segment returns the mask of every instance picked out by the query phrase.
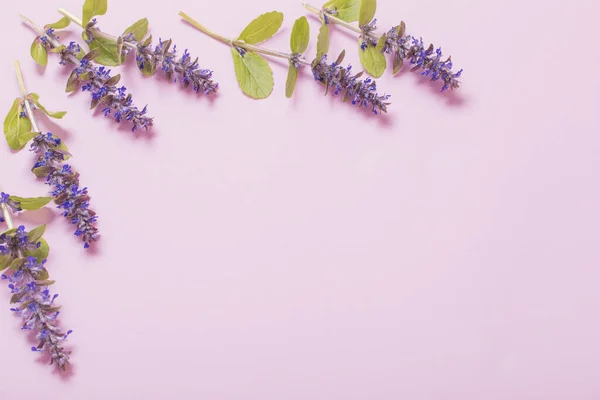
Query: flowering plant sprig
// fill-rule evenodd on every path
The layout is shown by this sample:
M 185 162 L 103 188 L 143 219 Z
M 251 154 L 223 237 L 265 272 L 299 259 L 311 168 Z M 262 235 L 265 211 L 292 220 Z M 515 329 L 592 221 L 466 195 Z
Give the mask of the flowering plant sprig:
M 4 130 L 7 141 L 12 150 L 21 150 L 27 143 L 31 142 L 30 150 L 38 155 L 31 171 L 39 178 L 45 178 L 45 183 L 51 187 L 51 197 L 66 219 L 76 226 L 75 233 L 83 242 L 85 248 L 89 248 L 91 243 L 99 239 L 98 230 L 95 225 L 97 220 L 96 213 L 89 208 L 90 197 L 86 187 L 80 188 L 79 174 L 64 162 L 71 156 L 63 141 L 50 133 L 41 133 L 35 117 L 34 110 L 39 110 L 52 117 L 62 118 L 67 112 L 52 113 L 48 111 L 39 101 L 39 95 L 35 93 L 27 93 L 18 60 L 15 64 L 21 97 L 15 99 L 5 119 Z
M 442 80 L 443 84 L 441 91 L 458 88 L 460 84 L 458 79 L 462 74 L 462 69 L 457 72 L 453 72 L 453 63 L 450 57 L 443 59 L 442 48 L 435 48 L 432 43 L 426 47 L 421 38 L 405 34 L 406 26 L 403 20 L 399 25 L 392 28 L 382 35 L 377 35 L 375 31 L 377 27 L 375 17 L 376 7 L 376 0 L 330 0 L 320 9 L 305 3 L 302 3 L 307 10 L 321 16 L 322 23 L 320 35 L 329 36 L 328 24 L 334 23 L 359 34 L 359 54 L 361 63 L 368 73 L 377 78 L 381 76 L 385 70 L 387 64 L 385 54 L 391 54 L 393 61 L 393 74 L 397 74 L 402 69 L 405 59 L 412 65 L 411 71 L 421 70 L 421 74 L 433 81 Z M 349 23 L 358 20 L 358 27 Z
M 177 46 L 173 45 L 171 39 L 164 41 L 159 39 L 158 45 L 152 46 L 152 35 L 147 37 L 149 21 L 145 18 L 141 19 L 126 29 L 122 35 L 117 37 L 101 31 L 97 25 L 97 21 L 94 17 L 98 11 L 90 12 L 94 10 L 101 10 L 104 15 L 107 9 L 107 0 L 86 0 L 83 7 L 85 21 L 63 9 L 59 9 L 59 12 L 84 29 L 83 35 L 91 50 L 97 49 L 101 52 L 95 61 L 106 66 L 117 66 L 122 64 L 128 55 L 135 54 L 137 67 L 145 76 L 153 76 L 158 69 L 163 71 L 167 79 L 180 82 L 186 88 L 191 86 L 196 93 L 210 94 L 216 92 L 218 88 L 218 84 L 212 80 L 212 70 L 200 68 L 198 58 L 193 59 L 186 48 L 181 56 L 177 56 Z
M 45 224 L 29 231 L 22 225 L 14 227 L 10 211 L 18 211 L 23 207 L 23 203 L 14 199 L 24 199 L 1 192 L 0 194 L 1 222 L 6 222 L 8 230 L 0 234 L 0 271 L 5 271 L 0 275 L 0 279 L 8 281 L 8 287 L 12 295 L 10 303 L 15 305 L 10 310 L 23 319 L 21 330 L 35 331 L 38 344 L 30 349 L 35 352 L 47 352 L 50 357 L 50 364 L 56 364 L 60 369 L 65 370 L 69 364 L 69 351 L 65 350 L 64 343 L 73 330 L 63 331 L 59 325 L 57 318 L 60 312 L 60 306 L 55 305 L 56 294 L 52 295 L 49 288 L 55 281 L 49 280 L 49 274 L 45 266 L 49 251 L 48 243 L 42 238 L 45 228 Z
M 125 86 L 118 86 L 120 75 L 111 76 L 110 71 L 103 66 L 97 67 L 93 61 L 101 54 L 97 49 L 85 54 L 77 43 L 71 41 L 68 46 L 61 44 L 54 30 L 69 26 L 69 19 L 65 17 L 56 23 L 47 25 L 42 29 L 26 17 L 21 16 L 38 34 L 32 45 L 31 54 L 35 61 L 42 66 L 46 65 L 48 51 L 60 54 L 60 65 L 71 65 L 75 67 L 69 77 L 67 83 L 66 92 L 74 92 L 81 84 L 81 90 L 90 92 L 92 97 L 91 110 L 101 105 L 104 116 L 112 115 L 116 122 L 129 121 L 133 124 L 132 131 L 142 128 L 148 130 L 153 124 L 153 119 L 147 116 L 147 106 L 141 110 L 133 104 L 132 95 L 128 94 Z
M 272 70 L 267 62 L 260 54 L 287 59 L 289 63 L 288 75 L 286 85 L 286 97 L 292 97 L 299 69 L 303 66 L 310 66 L 315 80 L 325 85 L 326 89 L 325 94 L 331 89 L 335 95 L 344 93 L 344 101 L 349 100 L 358 107 L 371 107 L 373 113 L 378 114 L 387 111 L 389 95 L 380 95 L 376 92 L 377 88 L 375 82 L 368 78 L 363 81 L 358 79 L 363 72 L 354 75 L 350 74 L 351 66 L 345 67 L 340 66 L 343 59 L 344 52 L 331 64 L 327 63 L 328 42 L 319 39 L 317 46 L 317 57 L 311 62 L 307 61 L 302 55 L 309 43 L 310 33 L 308 23 L 305 17 L 301 17 L 294 23 L 290 41 L 291 53 L 285 53 L 257 46 L 257 44 L 271 38 L 279 29 L 283 21 L 283 14 L 276 11 L 263 14 L 248 24 L 237 39 L 229 39 L 211 31 L 183 12 L 178 13 L 182 18 L 204 33 L 231 46 L 237 80 L 243 92 L 252 98 L 261 99 L 268 97 L 271 93 L 274 85 Z

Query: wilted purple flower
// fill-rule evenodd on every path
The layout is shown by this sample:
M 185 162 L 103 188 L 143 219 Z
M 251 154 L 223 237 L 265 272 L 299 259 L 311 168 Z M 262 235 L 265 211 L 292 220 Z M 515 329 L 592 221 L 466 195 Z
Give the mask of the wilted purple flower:
M 131 94 L 126 94 L 126 86 L 116 87 L 120 79 L 120 75 L 110 76 L 110 70 L 95 65 L 92 61 L 99 54 L 93 50 L 84 57 L 80 46 L 73 41 L 67 46 L 61 45 L 54 33 L 53 29 L 47 29 L 41 41 L 50 49 L 55 48 L 60 50 L 61 59 L 60 64 L 64 65 L 70 64 L 76 67 L 71 74 L 67 83 L 67 92 L 75 90 L 78 85 L 83 82 L 82 91 L 89 91 L 92 95 L 91 108 L 96 108 L 100 103 L 104 104 L 103 112 L 106 117 L 112 113 L 117 122 L 124 120 L 131 121 L 133 125 L 132 132 L 139 128 L 149 129 L 153 124 L 152 118 L 146 116 L 147 108 L 139 110 L 133 103 Z
M 169 40 L 163 41 L 159 39 L 158 45 L 153 46 L 151 36 L 142 41 L 137 41 L 133 33 L 130 33 L 122 37 L 123 41 L 122 56 L 125 57 L 134 51 L 136 54 L 136 62 L 138 67 L 144 74 L 153 75 L 157 69 L 161 69 L 169 80 L 180 81 L 185 88 L 191 85 L 194 91 L 198 93 L 208 94 L 216 92 L 218 88 L 218 84 L 212 81 L 212 71 L 207 69 L 201 69 L 198 63 L 198 58 L 192 59 L 187 49 L 178 58 L 176 46 L 171 46 L 173 41 Z M 91 42 L 95 35 L 103 35 L 96 25 L 97 21 L 94 18 L 85 28 Z
M 364 72 L 353 75 L 350 72 L 352 68 L 351 66 L 344 67 L 340 65 L 343 59 L 345 53 L 343 51 L 336 61 L 330 64 L 326 63 L 327 55 L 322 55 L 320 59 L 315 59 L 312 63 L 312 70 L 314 79 L 323 83 L 327 86 L 327 90 L 332 89 L 337 96 L 340 92 L 344 92 L 344 101 L 349 100 L 358 107 L 364 107 L 371 106 L 373 114 L 383 113 L 387 112 L 387 106 L 391 103 L 385 102 L 391 95 L 378 95 L 377 90 L 376 82 L 369 78 L 362 80 L 358 79 Z
M 19 226 L 16 230 L 7 234 L 0 235 L 0 249 L 11 249 L 2 255 L 17 253 L 16 257 L 12 257 L 11 268 L 12 274 L 2 274 L 0 278 L 9 282 L 8 287 L 12 292 L 11 303 L 16 305 L 10 310 L 23 318 L 22 330 L 31 330 L 36 332 L 36 338 L 39 342 L 38 346 L 32 347 L 32 351 L 42 352 L 47 351 L 51 358 L 50 364 L 56 363 L 64 371 L 69 363 L 69 352 L 65 350 L 62 344 L 73 331 L 64 332 L 58 325 L 57 319 L 60 307 L 54 304 L 57 294 L 52 295 L 47 287 L 54 282 L 48 280 L 48 273 L 44 267 L 45 259 L 40 262 L 33 256 L 23 256 L 33 248 L 39 247 L 39 243 L 29 242 L 24 226 Z
M 90 198 L 86 187 L 80 189 L 79 174 L 72 169 L 70 165 L 64 163 L 66 157 L 70 154 L 60 148 L 61 140 L 50 133 L 40 134 L 33 139 L 30 150 L 39 155 L 32 169 L 37 177 L 45 177 L 48 185 L 52 187 L 51 194 L 59 209 L 63 210 L 63 214 L 72 224 L 76 225 L 75 235 L 81 238 L 85 248 L 90 248 L 90 243 L 99 239 L 98 229 L 94 226 L 97 220 L 96 213 L 88 207 Z

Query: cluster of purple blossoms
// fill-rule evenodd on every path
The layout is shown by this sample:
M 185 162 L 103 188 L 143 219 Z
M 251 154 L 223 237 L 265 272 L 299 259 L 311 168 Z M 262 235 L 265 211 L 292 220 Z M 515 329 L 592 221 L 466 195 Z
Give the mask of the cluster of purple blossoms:
M 11 303 L 17 305 L 10 310 L 22 317 L 24 322 L 21 329 L 36 331 L 36 338 L 39 342 L 37 346 L 31 348 L 32 351 L 41 352 L 47 351 L 51 359 L 50 364 L 56 363 L 57 366 L 64 370 L 69 363 L 68 351 L 64 350 L 63 343 L 73 331 L 64 332 L 58 325 L 57 319 L 60 308 L 54 304 L 57 294 L 52 295 L 47 287 L 54 282 L 48 280 L 48 272 L 44 267 L 45 259 L 40 262 L 34 256 L 25 256 L 30 251 L 40 247 L 40 242 L 29 238 L 24 226 L 20 226 L 16 229 L 0 235 L 0 253 L 11 267 L 12 274 L 2 274 L 0 278 L 9 282 L 8 286 L 12 294 Z
M 176 45 L 171 46 L 173 41 L 169 40 L 163 41 L 160 38 L 158 45 L 152 47 L 152 38 L 151 36 L 141 42 L 137 41 L 133 33 L 130 33 L 122 37 L 124 44 L 122 48 L 122 55 L 124 59 L 127 56 L 135 49 L 137 66 L 144 74 L 153 75 L 157 69 L 161 69 L 165 74 L 168 79 L 177 82 L 178 79 L 185 88 L 191 86 L 196 93 L 210 94 L 216 92 L 218 88 L 218 84 L 212 80 L 213 71 L 200 68 L 198 58 L 192 59 L 187 49 L 178 58 Z M 86 27 L 90 42 L 94 36 L 94 32 L 101 32 L 96 25 L 96 19 L 93 19 Z
M 428 77 L 431 81 L 443 80 L 444 84 L 441 90 L 443 92 L 449 89 L 455 89 L 459 88 L 460 83 L 458 79 L 462 74 L 462 69 L 457 72 L 452 72 L 453 64 L 450 57 L 442 61 L 442 50 L 439 46 L 436 50 L 432 43 L 427 47 L 425 47 L 422 38 L 418 39 L 410 35 L 405 35 L 405 23 L 400 25 L 392 28 L 386 34 L 386 40 L 382 51 L 389 54 L 392 53 L 401 67 L 404 60 L 408 60 L 413 67 L 411 70 L 422 70 L 421 75 Z M 376 37 L 373 33 L 377 27 L 375 18 L 371 22 L 360 27 L 364 39 L 360 46 L 363 51 L 368 47 L 367 41 L 373 46 L 377 45 Z M 331 11 L 328 12 L 333 15 Z
M 112 114 L 117 123 L 124 120 L 129 121 L 133 124 L 132 131 L 136 131 L 139 128 L 149 129 L 153 124 L 153 118 L 146 116 L 147 106 L 140 110 L 133 103 L 131 94 L 127 94 L 125 86 L 117 87 L 120 75 L 110 76 L 110 70 L 95 65 L 92 61 L 97 54 L 93 51 L 82 57 L 82 51 L 78 43 L 72 42 L 67 46 L 55 46 L 59 43 L 53 29 L 48 29 L 40 40 L 49 48 L 59 48 L 61 57 L 60 64 L 65 65 L 70 64 L 76 66 L 67 83 L 67 92 L 75 89 L 79 83 L 84 83 L 81 91 L 89 91 L 92 95 L 91 108 L 96 108 L 100 103 L 104 105 L 103 112 L 105 116 Z
M 340 65 L 343 59 L 344 53 L 343 51 L 336 61 L 330 64 L 326 62 L 327 55 L 322 55 L 319 59 L 315 59 L 312 63 L 312 70 L 314 79 L 323 83 L 327 86 L 327 90 L 332 89 L 336 95 L 344 91 L 344 101 L 351 100 L 352 104 L 358 107 L 364 107 L 371 106 L 374 114 L 384 113 L 387 112 L 387 106 L 391 103 L 385 102 L 391 95 L 378 95 L 377 90 L 376 82 L 369 78 L 362 80 L 358 79 L 364 72 L 353 75 L 350 72 L 352 68 L 351 65 L 344 67 Z
M 90 197 L 86 187 L 80 189 L 79 174 L 64 162 L 69 153 L 60 148 L 61 140 L 50 133 L 40 134 L 33 139 L 30 150 L 39 155 L 32 169 L 36 176 L 46 178 L 46 184 L 52 187 L 51 193 L 58 208 L 63 210 L 62 215 L 68 219 L 72 224 L 76 225 L 75 235 L 81 238 L 85 248 L 90 248 L 90 243 L 99 239 L 98 230 L 95 225 L 97 218 L 96 213 L 89 208 Z
M 10 195 L 6 193 L 2 192 L 0 192 L 0 207 L 3 203 L 4 204 L 13 212 L 15 212 L 22 211 L 20 203 L 10 198 Z M 4 219 L 2 214 L 0 211 L 0 222 L 4 222 Z

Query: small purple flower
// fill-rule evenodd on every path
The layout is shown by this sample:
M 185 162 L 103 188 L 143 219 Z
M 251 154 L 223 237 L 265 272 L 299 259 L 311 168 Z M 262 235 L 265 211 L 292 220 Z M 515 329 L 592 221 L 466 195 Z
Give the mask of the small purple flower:
M 50 133 L 40 134 L 33 139 L 30 150 L 36 153 L 38 157 L 34 165 L 33 169 L 37 176 L 46 178 L 46 184 L 52 188 L 50 194 L 54 197 L 54 201 L 58 208 L 62 210 L 62 215 L 76 227 L 74 235 L 80 238 L 84 243 L 84 248 L 89 248 L 91 243 L 99 239 L 98 230 L 95 225 L 97 221 L 96 213 L 89 208 L 90 197 L 86 187 L 80 189 L 79 174 L 73 170 L 71 166 L 64 163 L 65 158 L 70 154 L 60 148 L 61 140 Z
M 69 79 L 70 84 L 82 83 L 81 90 L 90 92 L 92 96 L 92 109 L 102 103 L 105 108 L 114 111 L 113 117 L 118 123 L 124 119 L 133 123 L 132 131 L 142 128 L 147 130 L 153 126 L 153 118 L 146 116 L 146 107 L 141 110 L 134 105 L 131 95 L 124 95 L 116 85 L 119 79 L 110 75 L 110 71 L 102 66 L 98 67 L 89 59 L 81 56 L 81 48 L 77 43 L 72 42 L 67 46 L 63 46 L 60 51 L 61 57 L 60 64 L 65 65 L 69 64 L 75 67 Z M 45 32 L 43 43 L 50 49 L 57 47 L 59 43 L 54 31 L 50 29 Z M 111 113 L 103 112 L 106 117 Z
M 59 308 L 53 303 L 58 295 L 51 295 L 48 286 L 53 283 L 47 280 L 47 273 L 43 266 L 46 260 L 39 262 L 34 256 L 28 256 L 16 265 L 22 265 L 10 275 L 3 274 L 0 279 L 9 281 L 8 286 L 12 294 L 11 303 L 17 305 L 10 310 L 23 319 L 22 330 L 31 330 L 37 332 L 35 337 L 39 341 L 38 345 L 31 348 L 32 351 L 41 352 L 47 351 L 51 358 L 50 364 L 55 364 L 64 371 L 69 363 L 69 352 L 64 349 L 63 344 L 72 331 L 63 332 L 56 319 L 59 313 Z M 20 258 L 23 251 L 28 251 L 28 246 L 15 244 L 22 242 L 21 237 L 28 235 L 22 225 L 14 232 L 0 236 L 0 246 L 11 248 L 18 247 L 18 253 L 13 259 Z
M 0 192 L 0 205 L 5 204 L 12 212 L 16 212 L 23 211 L 19 202 L 11 198 L 9 194 L 2 192 Z M 3 217 L 2 212 L 0 212 L 0 222 L 4 222 L 4 218 Z
M 326 63 L 327 55 L 322 55 L 320 59 L 315 59 L 312 63 L 312 70 L 314 79 L 323 83 L 337 95 L 343 91 L 345 100 L 350 100 L 353 104 L 360 108 L 370 106 L 374 114 L 384 113 L 387 112 L 387 106 L 391 103 L 385 102 L 389 99 L 390 95 L 380 95 L 376 92 L 377 88 L 376 83 L 370 78 L 363 80 L 358 79 L 362 74 L 362 72 L 354 75 L 350 75 L 351 66 L 344 67 L 339 65 L 343 59 L 343 53 L 336 61 L 330 64 Z
M 169 40 L 164 41 L 160 40 L 156 46 L 153 46 L 150 38 L 141 42 L 137 41 L 133 33 L 123 36 L 124 45 L 122 49 L 122 56 L 126 57 L 135 50 L 136 65 L 144 74 L 153 75 L 157 69 L 163 70 L 168 80 L 179 81 L 186 88 L 191 86 L 196 93 L 210 94 L 216 92 L 219 85 L 212 80 L 213 71 L 200 68 L 197 58 L 193 61 L 187 49 L 184 52 L 181 57 L 177 57 L 177 50 L 176 46 L 171 46 L 173 41 Z M 92 20 L 85 29 L 92 40 L 94 33 L 100 31 L 96 26 L 96 20 Z

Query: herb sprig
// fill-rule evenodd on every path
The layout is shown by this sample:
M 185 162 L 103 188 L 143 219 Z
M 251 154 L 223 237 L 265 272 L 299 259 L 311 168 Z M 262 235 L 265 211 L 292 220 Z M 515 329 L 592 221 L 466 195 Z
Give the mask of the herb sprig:
M 29 231 L 22 225 L 15 228 L 10 211 L 16 212 L 26 209 L 38 209 L 44 206 L 52 198 L 25 198 L 13 196 L 0 192 L 0 207 L 1 211 L 0 222 L 5 222 L 8 229 L 0 235 L 0 271 L 5 271 L 0 276 L 0 280 L 7 280 L 11 295 L 10 303 L 14 305 L 10 310 L 22 318 L 23 322 L 21 329 L 36 332 L 35 337 L 38 341 L 37 345 L 30 349 L 35 352 L 47 352 L 50 357 L 50 364 L 55 364 L 62 370 L 66 370 L 69 364 L 69 351 L 65 349 L 63 345 L 73 330 L 64 331 L 59 325 L 57 319 L 61 307 L 55 304 L 56 294 L 52 295 L 49 288 L 55 282 L 49 279 L 49 273 L 45 266 L 49 251 L 48 243 L 42 238 L 46 228 L 44 224 Z
M 260 54 L 287 59 L 289 63 L 288 76 L 286 83 L 286 97 L 292 97 L 299 69 L 303 66 L 310 66 L 315 80 L 325 85 L 325 96 L 331 89 L 336 96 L 340 93 L 344 93 L 344 101 L 350 101 L 358 107 L 371 107 L 374 114 L 378 114 L 387 111 L 389 95 L 380 95 L 376 92 L 377 88 L 375 82 L 369 78 L 363 80 L 357 79 L 363 74 L 350 75 L 351 66 L 344 67 L 340 65 L 344 57 L 344 52 L 331 64 L 327 63 L 328 42 L 319 35 L 317 46 L 317 55 L 311 63 L 302 56 L 307 47 L 311 36 L 306 17 L 302 17 L 295 21 L 292 31 L 290 42 L 291 54 L 265 48 L 257 45 L 273 36 L 281 27 L 283 20 L 283 13 L 272 11 L 261 15 L 249 23 L 236 40 L 227 38 L 209 30 L 184 12 L 178 13 L 182 18 L 205 34 L 230 46 L 234 63 L 235 71 L 238 82 L 243 92 L 254 99 L 264 99 L 271 94 L 274 84 L 272 71 L 268 63 Z
M 120 66 L 130 54 L 135 54 L 137 66 L 141 73 L 147 76 L 154 76 L 157 70 L 162 70 L 168 80 L 179 81 L 186 88 L 191 86 L 196 93 L 211 94 L 217 92 L 218 84 L 212 80 L 213 71 L 206 69 L 200 68 L 198 58 L 193 59 L 186 48 L 181 56 L 177 56 L 177 46 L 172 44 L 172 40 L 159 40 L 158 45 L 152 46 L 152 36 L 147 36 L 149 23 L 146 18 L 140 19 L 125 30 L 122 35 L 116 36 L 106 33 L 100 30 L 94 17 L 97 13 L 90 10 L 102 10 L 104 15 L 107 10 L 107 0 L 86 0 L 83 7 L 84 21 L 65 9 L 57 10 L 71 21 L 83 29 L 82 35 L 91 50 L 98 49 L 100 53 L 95 62 L 107 66 Z
M 76 42 L 70 42 L 69 46 L 62 45 L 55 33 L 55 29 L 60 29 L 69 25 L 68 17 L 63 18 L 56 23 L 47 25 L 42 29 L 28 18 L 21 16 L 35 31 L 38 35 L 34 40 L 31 53 L 34 60 L 43 66 L 47 64 L 47 52 L 60 54 L 60 65 L 71 65 L 75 67 L 69 77 L 66 86 L 66 92 L 70 93 L 81 87 L 81 91 L 90 91 L 92 98 L 90 109 L 103 105 L 102 113 L 106 116 L 112 115 L 116 122 L 128 121 L 132 122 L 132 131 L 142 128 L 147 130 L 153 126 L 153 118 L 146 116 L 147 108 L 140 109 L 133 104 L 132 95 L 127 93 L 127 88 L 124 86 L 116 87 L 120 80 L 120 75 L 112 76 L 109 70 L 102 66 L 98 67 L 93 62 L 101 53 L 96 49 L 86 54 Z
M 25 86 L 19 62 L 15 60 L 15 67 L 20 90 L 21 96 L 15 99 L 4 121 L 4 132 L 9 147 L 14 150 L 21 150 L 26 144 L 31 142 L 30 150 L 37 155 L 32 171 L 37 178 L 44 178 L 46 184 L 51 187 L 51 198 L 62 212 L 62 215 L 76 227 L 74 235 L 80 238 L 84 244 L 84 248 L 89 248 L 91 243 L 99 239 L 98 230 L 95 225 L 97 220 L 96 213 L 89 208 L 90 197 L 86 187 L 80 188 L 79 174 L 69 165 L 64 162 L 72 157 L 63 141 L 49 132 L 45 134 L 41 132 L 35 117 L 34 111 L 38 110 L 54 118 L 62 118 L 67 112 L 50 112 L 39 102 L 40 96 L 36 93 L 28 93 Z
M 460 85 L 459 79 L 463 71 L 454 72 L 451 57 L 443 58 L 442 49 L 431 44 L 426 47 L 422 39 L 406 34 L 406 24 L 402 22 L 381 35 L 376 34 L 377 22 L 374 18 L 376 10 L 376 0 L 330 0 L 320 9 L 306 3 L 302 3 L 307 10 L 320 16 L 322 23 L 319 35 L 329 36 L 329 24 L 334 23 L 354 32 L 359 35 L 358 45 L 361 64 L 370 75 L 377 78 L 381 77 L 387 66 L 385 54 L 392 54 L 394 75 L 400 72 L 406 59 L 412 67 L 411 71 L 421 70 L 421 74 L 433 81 L 443 80 L 442 92 L 451 89 L 457 89 Z M 358 27 L 350 23 L 358 20 Z

